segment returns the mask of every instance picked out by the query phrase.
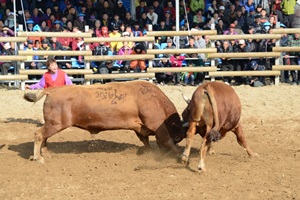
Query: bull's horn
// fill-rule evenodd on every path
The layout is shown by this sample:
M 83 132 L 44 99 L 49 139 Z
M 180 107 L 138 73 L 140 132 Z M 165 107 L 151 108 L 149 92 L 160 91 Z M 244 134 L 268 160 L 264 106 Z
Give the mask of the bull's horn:
M 185 122 L 182 126 L 183 127 L 185 127 L 183 128 L 189 127 L 189 122 Z
M 191 100 L 182 93 L 182 96 L 184 100 L 185 100 L 187 104 L 189 104 Z

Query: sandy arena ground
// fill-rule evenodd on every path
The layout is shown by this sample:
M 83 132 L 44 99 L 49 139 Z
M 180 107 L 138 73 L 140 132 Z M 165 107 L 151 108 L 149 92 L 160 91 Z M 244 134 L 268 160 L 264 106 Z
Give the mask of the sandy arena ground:
M 41 124 L 43 99 L 34 105 L 22 99 L 24 92 L 17 90 L 4 88 L 0 89 L 1 114 L 0 119 L 0 144 L 6 144 L 0 151 L 0 196 L 2 200 L 21 199 L 98 199 L 114 200 L 119 199 L 142 200 L 168 200 L 200 199 L 223 200 L 256 199 L 267 200 L 300 199 L 300 86 L 280 85 L 282 86 L 268 86 L 260 88 L 254 88 L 247 86 L 238 86 L 234 87 L 240 98 L 243 106 L 242 123 L 249 144 L 260 157 L 252 158 L 248 157 L 245 150 L 238 145 L 233 133 L 228 133 L 226 137 L 213 145 L 217 155 L 207 155 L 206 160 L 207 172 L 200 174 L 195 172 L 198 161 L 198 154 L 201 138 L 197 134 L 192 150 L 190 168 L 186 168 L 183 164 L 177 162 L 173 155 L 167 155 L 160 151 L 155 142 L 155 138 L 151 137 L 152 151 L 140 155 L 142 144 L 133 131 L 105 131 L 92 138 L 87 131 L 74 128 L 70 128 L 51 137 L 48 141 L 51 157 L 46 157 L 45 165 L 28 160 L 33 151 L 33 134 Z M 187 105 L 181 97 L 182 91 L 190 98 L 196 87 L 190 87 L 160 86 L 175 105 L 180 113 Z M 178 145 L 183 149 L 185 144 L 184 140 Z

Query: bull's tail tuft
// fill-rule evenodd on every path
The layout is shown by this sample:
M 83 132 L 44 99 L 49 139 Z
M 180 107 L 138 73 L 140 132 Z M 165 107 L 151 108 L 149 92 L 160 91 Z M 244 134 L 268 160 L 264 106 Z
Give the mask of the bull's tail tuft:
M 221 135 L 220 132 L 213 129 L 208 133 L 208 139 L 207 137 L 208 141 L 212 142 L 216 142 L 221 139 Z
M 24 95 L 24 99 L 27 101 L 32 102 L 36 102 L 37 100 L 37 95 L 34 93 L 27 93 L 25 94 Z

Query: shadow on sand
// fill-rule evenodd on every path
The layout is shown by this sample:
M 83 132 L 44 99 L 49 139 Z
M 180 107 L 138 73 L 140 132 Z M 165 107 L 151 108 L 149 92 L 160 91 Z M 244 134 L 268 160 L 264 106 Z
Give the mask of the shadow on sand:
M 28 118 L 6 118 L 6 120 L 2 123 L 11 123 L 16 122 L 20 123 L 33 124 L 37 125 L 37 127 L 41 127 L 43 124 L 38 120 L 36 120 Z
M 133 148 L 137 150 L 142 147 L 137 146 L 137 145 L 125 143 L 119 143 L 111 141 L 101 140 L 94 140 L 90 141 L 84 140 L 86 141 L 81 141 L 53 142 L 48 142 L 48 149 L 50 153 L 58 154 L 63 153 L 71 153 L 76 154 L 96 152 L 115 153 L 117 153 Z M 27 143 L 23 143 L 16 145 L 9 145 L 8 149 L 17 152 L 19 156 L 25 159 L 31 158 L 29 157 L 34 154 L 33 153 L 33 146 L 34 148 L 33 142 L 25 142 Z

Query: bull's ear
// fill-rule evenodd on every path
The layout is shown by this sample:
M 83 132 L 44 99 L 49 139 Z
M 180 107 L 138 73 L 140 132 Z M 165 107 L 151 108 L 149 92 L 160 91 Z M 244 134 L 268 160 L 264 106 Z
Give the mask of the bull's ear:
M 187 98 L 182 92 L 182 96 L 184 100 L 185 100 L 187 104 L 189 104 L 191 100 L 189 98 L 188 100 L 188 96 Z

